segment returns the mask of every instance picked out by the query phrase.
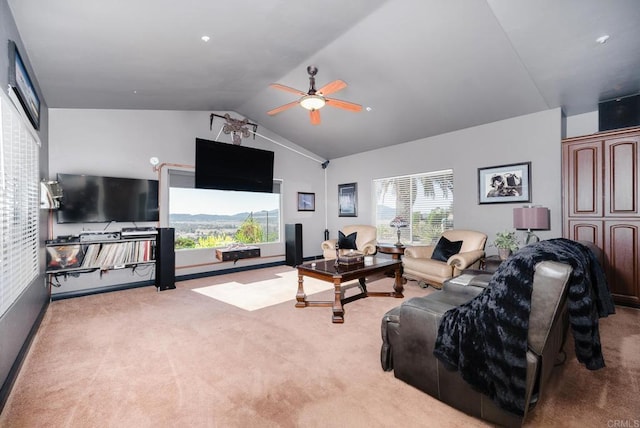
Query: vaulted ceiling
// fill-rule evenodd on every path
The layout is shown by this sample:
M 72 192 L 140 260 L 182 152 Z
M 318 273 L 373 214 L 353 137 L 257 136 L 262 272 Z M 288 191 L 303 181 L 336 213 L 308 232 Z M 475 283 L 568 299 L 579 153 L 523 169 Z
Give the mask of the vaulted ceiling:
M 548 109 L 560 107 L 567 116 L 596 110 L 599 101 L 640 93 L 640 1 L 634 0 L 328 0 L 317 1 L 253 0 L 214 1 L 210 0 L 8 0 L 24 45 L 46 101 L 50 108 L 199 110 L 235 112 L 232 117 L 244 117 L 321 156 L 330 159 Z M 349 86 L 330 96 L 369 107 L 356 113 L 327 106 L 321 109 L 321 125 L 311 125 L 308 111 L 298 106 L 270 117 L 266 111 L 296 100 L 298 95 L 268 87 L 273 82 L 308 91 L 307 65 L 318 66 L 317 87 L 340 78 Z M 609 35 L 607 43 L 596 43 L 597 37 Z

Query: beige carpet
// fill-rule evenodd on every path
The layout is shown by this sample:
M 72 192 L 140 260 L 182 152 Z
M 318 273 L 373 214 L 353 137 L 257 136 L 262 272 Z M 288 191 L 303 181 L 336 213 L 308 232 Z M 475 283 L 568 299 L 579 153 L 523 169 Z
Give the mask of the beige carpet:
M 279 273 L 272 278 L 252 280 L 244 283 L 234 281 L 192 289 L 196 292 L 248 311 L 253 311 L 295 299 L 298 285 L 297 269 Z M 304 277 L 304 291 L 307 296 L 327 290 L 333 289 L 333 284 L 325 281 L 321 281 L 313 278 Z
M 196 288 L 232 282 L 243 284 L 269 280 L 294 269 L 284 266 L 177 283 L 177 289 L 157 292 L 153 286 L 51 302 L 0 418 L 0 427 L 155 427 L 243 427 L 319 427 L 478 427 L 487 425 L 460 412 L 395 378 L 380 368 L 380 321 L 385 312 L 411 297 L 434 292 L 411 281 L 405 285 L 405 299 L 372 297 L 345 304 L 345 324 L 333 324 L 331 307 L 295 308 L 294 299 L 250 312 L 192 291 Z M 640 310 L 619 307 L 617 314 L 601 320 L 601 334 L 607 368 L 593 372 L 577 363 L 570 339 L 567 345 L 568 361 L 557 369 L 544 397 L 525 423 L 526 427 L 631 427 L 640 418 Z M 392 279 L 383 279 L 367 285 L 370 291 L 391 289 Z M 332 298 L 332 289 L 314 296 L 323 300 Z

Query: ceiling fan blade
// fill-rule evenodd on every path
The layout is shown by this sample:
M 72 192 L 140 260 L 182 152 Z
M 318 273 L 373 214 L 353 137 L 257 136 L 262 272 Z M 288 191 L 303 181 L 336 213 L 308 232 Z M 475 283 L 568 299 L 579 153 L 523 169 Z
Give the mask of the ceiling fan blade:
M 274 88 L 304 96 L 305 95 L 307 95 L 307 93 L 291 87 L 276 83 L 273 83 L 269 85 Z
M 269 115 L 274 115 L 288 109 L 293 107 L 299 105 L 299 101 L 294 101 L 289 103 L 288 103 L 276 108 L 271 110 L 266 113 Z
M 336 80 L 334 81 L 329 83 L 316 91 L 320 93 L 324 96 L 337 92 L 345 88 L 347 85 L 344 81 L 340 80 Z
M 319 125 L 321 122 L 320 118 L 320 114 L 319 110 L 311 110 L 310 113 L 311 124 L 314 125 Z
M 358 104 L 350 102 L 334 99 L 326 98 L 326 105 L 351 111 L 358 112 L 362 110 L 362 106 Z

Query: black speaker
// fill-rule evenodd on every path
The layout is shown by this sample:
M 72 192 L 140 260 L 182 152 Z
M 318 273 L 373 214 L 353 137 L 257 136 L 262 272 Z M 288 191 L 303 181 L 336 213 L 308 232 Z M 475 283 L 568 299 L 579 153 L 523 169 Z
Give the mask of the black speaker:
M 636 95 L 599 103 L 599 131 L 604 131 L 624 128 L 636 126 L 640 126 L 640 95 Z
M 159 291 L 176 288 L 175 283 L 175 233 L 174 228 L 157 228 L 156 253 L 156 266 L 155 285 Z
M 285 254 L 286 264 L 294 267 L 303 263 L 302 224 L 297 223 L 295 224 L 285 224 Z

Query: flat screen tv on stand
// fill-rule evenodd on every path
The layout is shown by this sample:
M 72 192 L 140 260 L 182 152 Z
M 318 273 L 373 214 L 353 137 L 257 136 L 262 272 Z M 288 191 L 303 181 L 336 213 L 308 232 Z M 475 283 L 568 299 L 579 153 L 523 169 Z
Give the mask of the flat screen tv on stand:
M 256 192 L 273 193 L 274 152 L 265 150 L 196 138 L 195 169 L 195 188 Z

